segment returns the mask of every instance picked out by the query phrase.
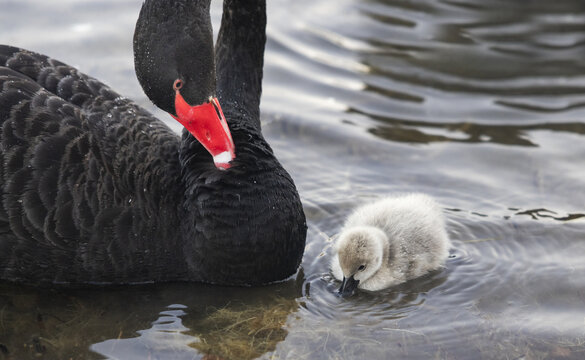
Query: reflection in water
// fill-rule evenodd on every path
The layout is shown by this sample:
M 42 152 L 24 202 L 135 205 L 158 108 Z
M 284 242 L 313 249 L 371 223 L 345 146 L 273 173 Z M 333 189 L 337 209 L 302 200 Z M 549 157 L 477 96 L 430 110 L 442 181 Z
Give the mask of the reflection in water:
M 194 337 L 184 334 L 189 329 L 182 324 L 182 318 L 186 313 L 187 306 L 175 304 L 168 306 L 168 310 L 162 311 L 159 318 L 151 324 L 153 325 L 148 329 L 137 331 L 138 337 L 121 338 L 111 339 L 94 344 L 90 348 L 95 352 L 110 358 L 137 359 L 192 359 L 198 357 L 198 353 L 189 348 L 189 344 L 198 340 Z
M 128 303 L 143 304 L 142 296 L 149 296 L 142 290 L 134 289 L 125 292 L 126 297 L 123 301 L 109 296 L 110 291 L 101 292 L 97 291 L 61 291 L 57 289 L 37 289 L 2 283 L 0 287 L 0 340 L 9 359 L 47 358 L 62 359 L 77 358 L 81 355 L 87 359 L 98 358 L 87 351 L 90 345 L 106 338 L 117 338 L 129 336 L 136 330 L 148 326 L 148 321 L 128 309 Z
M 414 143 L 451 142 L 474 143 L 493 143 L 505 145 L 538 146 L 527 135 L 530 131 L 539 130 L 548 130 L 558 132 L 565 132 L 585 135 L 585 123 L 551 123 L 527 125 L 494 125 L 468 122 L 460 123 L 447 123 L 416 121 L 395 118 L 391 116 L 369 114 L 364 111 L 350 108 L 346 113 L 364 115 L 381 123 L 381 124 L 367 130 L 372 134 L 391 141 Z
M 275 350 L 277 344 L 285 339 L 288 333 L 285 326 L 289 315 L 295 312 L 298 307 L 297 301 L 293 299 L 275 298 L 272 303 L 267 305 L 261 304 L 241 307 L 243 306 L 235 304 L 229 304 L 225 307 L 219 308 L 213 307 L 206 309 L 206 317 L 195 323 L 189 333 L 195 334 L 199 340 L 190 344 L 202 353 L 214 356 L 221 359 L 254 359 L 265 353 Z
M 431 143 L 436 141 L 487 142 L 509 145 L 537 146 L 528 134 L 536 130 L 565 131 L 580 134 L 585 132 L 582 116 L 572 116 L 585 106 L 584 62 L 582 56 L 585 40 L 582 15 L 585 5 L 582 1 L 569 0 L 558 3 L 535 2 L 473 1 L 447 1 L 430 4 L 421 2 L 376 1 L 372 0 L 358 6 L 359 11 L 371 21 L 361 22 L 357 37 L 370 46 L 356 53 L 368 70 L 360 76 L 364 84 L 362 97 L 348 104 L 348 114 L 364 115 L 383 124 L 367 129 L 375 135 L 391 141 Z M 359 118 L 350 118 L 347 123 L 360 123 Z M 575 12 L 567 9 L 581 9 Z
M 62 359 L 90 359 L 103 357 L 125 359 L 191 359 L 202 358 L 207 354 L 223 359 L 252 359 L 272 350 L 287 337 L 286 323 L 290 314 L 294 313 L 298 307 L 296 300 L 300 295 L 299 283 L 291 281 L 263 288 L 225 288 L 193 284 L 179 284 L 72 290 L 22 288 L 14 285 L 0 283 L 0 359 L 15 360 L 33 358 Z
M 268 352 L 274 351 L 277 344 L 285 339 L 288 333 L 285 327 L 289 315 L 297 310 L 298 304 L 294 299 L 274 298 L 261 304 L 249 304 L 228 302 L 223 307 L 217 308 L 220 304 L 206 306 L 203 310 L 178 304 L 170 305 L 159 316 L 149 329 L 138 330 L 139 337 L 110 339 L 90 346 L 93 351 L 111 358 L 162 359 L 191 359 L 195 358 L 214 359 L 236 359 L 240 360 L 254 359 Z M 194 304 L 200 307 L 204 304 Z
M 560 221 L 566 221 L 575 220 L 580 218 L 585 217 L 585 214 L 579 213 L 575 213 L 563 215 L 559 215 L 556 211 L 548 210 L 543 208 L 538 209 L 534 209 L 522 211 L 518 211 L 515 215 L 529 215 L 531 218 L 536 220 L 540 218 L 548 218 Z

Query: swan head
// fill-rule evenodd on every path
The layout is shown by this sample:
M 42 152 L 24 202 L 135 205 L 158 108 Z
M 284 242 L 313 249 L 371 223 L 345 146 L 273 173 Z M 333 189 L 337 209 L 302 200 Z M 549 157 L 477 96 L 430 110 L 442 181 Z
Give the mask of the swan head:
M 216 69 L 212 27 L 209 10 L 210 0 L 189 1 L 145 0 L 136 25 L 134 36 L 134 55 L 136 75 L 145 93 L 156 106 L 170 114 L 173 118 L 182 124 L 185 128 L 210 154 L 216 167 L 223 170 L 230 167 L 230 163 L 235 157 L 235 148 L 229 128 L 216 95 Z
M 339 260 L 339 264 L 343 274 L 342 284 L 339 290 L 339 295 L 351 295 L 358 286 L 360 282 L 364 282 L 374 275 L 378 271 L 382 264 L 384 244 L 388 241 L 386 234 L 381 230 L 377 228 L 369 226 L 359 226 L 347 229 L 342 232 L 339 237 L 336 248 Z

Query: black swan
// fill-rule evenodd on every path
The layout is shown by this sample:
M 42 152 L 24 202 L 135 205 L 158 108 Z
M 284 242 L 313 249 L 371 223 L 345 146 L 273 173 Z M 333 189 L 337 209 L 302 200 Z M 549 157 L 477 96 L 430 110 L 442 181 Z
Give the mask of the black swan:
M 146 0 L 141 9 L 134 37 L 134 56 L 137 76 L 147 96 L 186 127 L 181 137 L 133 102 L 119 95 L 100 82 L 60 62 L 30 51 L 0 45 L 0 279 L 27 283 L 112 284 L 170 281 L 193 281 L 229 285 L 258 285 L 285 279 L 296 272 L 303 254 L 307 230 L 305 216 L 294 182 L 278 161 L 261 133 L 259 114 L 266 20 L 265 0 L 226 0 L 218 39 L 214 50 L 210 14 L 210 0 Z

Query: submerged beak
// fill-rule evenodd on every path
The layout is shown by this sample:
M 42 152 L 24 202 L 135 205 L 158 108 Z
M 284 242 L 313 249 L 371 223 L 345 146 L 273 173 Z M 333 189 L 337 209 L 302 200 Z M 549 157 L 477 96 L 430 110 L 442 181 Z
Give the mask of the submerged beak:
M 175 93 L 175 110 L 177 116 L 172 116 L 178 121 L 201 143 L 212 156 L 216 167 L 223 170 L 228 169 L 231 161 L 235 158 L 235 147 L 224 115 L 217 99 L 218 98 L 210 98 L 208 103 L 196 106 L 192 106 L 187 103 L 181 95 L 176 81 L 174 85 Z
M 342 281 L 342 284 L 338 292 L 339 296 L 349 296 L 353 294 L 359 283 L 359 280 L 355 280 L 353 274 L 352 276 L 348 278 L 344 277 Z

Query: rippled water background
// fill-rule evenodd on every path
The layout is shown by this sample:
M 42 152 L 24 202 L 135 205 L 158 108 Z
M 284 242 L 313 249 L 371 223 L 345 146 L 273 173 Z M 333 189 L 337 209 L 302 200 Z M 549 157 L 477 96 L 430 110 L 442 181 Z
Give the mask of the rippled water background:
M 36 289 L 0 283 L 0 359 L 46 358 L 175 359 L 263 358 L 310 359 L 580 359 L 585 358 L 585 3 L 581 0 L 419 0 L 268 0 L 269 23 L 262 108 L 264 133 L 298 185 L 310 226 L 303 266 L 296 279 L 278 285 L 249 289 L 214 287 L 196 284 L 175 284 L 97 289 Z M 445 270 L 389 290 L 341 299 L 333 295 L 337 285 L 327 271 L 331 240 L 353 207 L 386 194 L 413 191 L 429 192 L 443 205 L 455 248 Z M 131 39 L 141 0 L 58 1 L 2 0 L 0 15 L 0 41 L 38 51 L 74 65 L 156 112 L 140 90 L 133 72 Z M 213 17 L 217 28 L 222 5 L 215 1 Z

